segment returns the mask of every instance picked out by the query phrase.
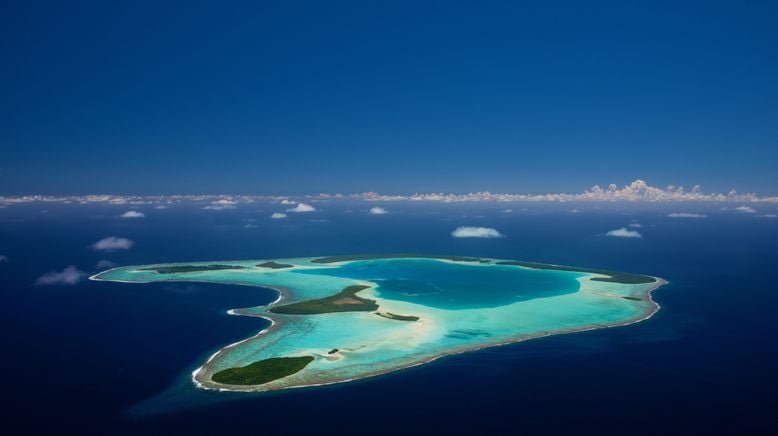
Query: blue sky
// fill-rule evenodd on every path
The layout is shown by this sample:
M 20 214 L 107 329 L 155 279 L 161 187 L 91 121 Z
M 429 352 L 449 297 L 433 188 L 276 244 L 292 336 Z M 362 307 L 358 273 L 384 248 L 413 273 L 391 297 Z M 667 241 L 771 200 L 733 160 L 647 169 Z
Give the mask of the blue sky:
M 639 177 L 656 186 L 701 184 L 707 191 L 748 191 L 778 195 L 778 5 L 767 1 L 685 2 L 293 2 L 125 2 L 55 2 L 11 1 L 0 8 L 0 195 L 106 193 L 129 194 L 212 193 L 288 194 L 377 191 L 384 193 L 497 191 L 530 193 L 579 192 L 592 185 L 625 184 Z

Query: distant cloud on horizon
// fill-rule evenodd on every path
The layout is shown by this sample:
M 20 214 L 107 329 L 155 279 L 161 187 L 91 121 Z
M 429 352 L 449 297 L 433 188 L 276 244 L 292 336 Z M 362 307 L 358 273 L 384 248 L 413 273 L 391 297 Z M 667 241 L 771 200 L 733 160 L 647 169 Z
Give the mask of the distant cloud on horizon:
M 499 231 L 493 228 L 485 227 L 461 226 L 452 231 L 451 235 L 456 238 L 501 238 L 505 236 L 499 232 Z
M 753 208 L 749 206 L 738 206 L 740 207 L 736 207 L 735 210 L 740 212 L 747 213 L 756 213 L 756 210 Z
M 698 213 L 680 212 L 675 212 L 667 214 L 668 217 L 673 218 L 705 218 L 708 216 L 705 214 Z
M 624 238 L 643 238 L 642 234 L 637 231 L 632 230 L 622 227 L 622 228 L 611 230 L 606 233 L 606 236 Z
M 102 239 L 93 244 L 92 248 L 97 251 L 103 251 L 110 252 L 118 250 L 126 250 L 130 248 L 134 245 L 133 241 L 126 238 L 121 237 L 117 237 L 111 236 Z
M 739 194 L 734 189 L 726 193 L 704 193 L 698 184 L 689 190 L 673 185 L 663 188 L 651 186 L 646 181 L 638 179 L 622 187 L 612 184 L 605 188 L 596 185 L 580 193 L 558 193 L 536 194 L 477 192 L 462 194 L 433 193 L 405 195 L 387 195 L 374 192 L 367 192 L 346 194 L 340 193 L 326 193 L 298 197 L 310 202 L 325 200 L 390 201 L 466 202 L 625 202 L 647 202 L 651 203 L 678 202 L 753 203 L 769 203 L 778 204 L 778 196 L 761 196 L 754 193 Z M 47 203 L 129 205 L 170 205 L 184 203 L 197 204 L 208 210 L 223 210 L 234 209 L 237 205 L 265 201 L 289 205 L 299 203 L 285 196 L 213 195 L 159 195 L 153 196 L 131 195 L 76 195 L 70 196 L 26 195 L 24 196 L 0 196 L 0 207 L 36 202 Z
M 78 283 L 86 274 L 86 273 L 80 270 L 74 265 L 70 265 L 61 271 L 51 271 L 37 278 L 33 285 L 39 286 L 42 285 L 73 285 Z
M 380 207 L 372 207 L 369 211 L 368 213 L 372 215 L 377 215 L 388 214 L 388 210 L 384 208 Z
M 270 217 L 270 218 L 275 219 L 283 219 L 287 218 L 287 214 L 278 212 L 274 212 Z
M 142 212 L 141 212 L 133 210 L 130 210 L 120 215 L 121 218 L 130 219 L 144 218 L 147 216 Z
M 299 213 L 303 213 L 312 212 L 316 211 L 316 208 L 308 204 L 304 203 L 299 203 L 298 205 L 293 208 L 287 209 L 287 212 Z

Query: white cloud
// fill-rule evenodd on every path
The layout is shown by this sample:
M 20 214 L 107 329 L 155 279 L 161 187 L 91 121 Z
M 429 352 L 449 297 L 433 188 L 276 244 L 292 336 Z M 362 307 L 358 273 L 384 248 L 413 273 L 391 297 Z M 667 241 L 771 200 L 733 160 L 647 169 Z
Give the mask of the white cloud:
M 642 234 L 637 231 L 631 230 L 626 229 L 628 228 L 621 227 L 623 228 L 607 231 L 606 236 L 625 238 L 642 238 Z
M 133 210 L 130 210 L 119 216 L 122 218 L 132 219 L 137 218 L 145 218 L 145 214 L 142 212 L 137 211 Z
M 627 225 L 630 227 L 633 228 L 640 228 L 644 227 L 639 223 L 637 222 L 633 222 Z
M 738 206 L 740 207 L 736 207 L 735 210 L 745 213 L 755 213 L 756 211 L 755 209 L 749 206 Z
M 511 209 L 505 209 L 500 212 L 504 213 L 511 213 L 514 211 Z
M 92 246 L 93 249 L 99 251 L 104 251 L 109 252 L 117 250 L 129 249 L 134 245 L 133 241 L 126 238 L 116 237 L 110 236 L 112 237 L 107 237 L 98 241 L 94 244 Z
M 287 214 L 278 212 L 274 212 L 270 217 L 270 218 L 275 219 L 282 219 L 287 218 Z
M 378 207 L 373 207 L 369 210 L 369 214 L 377 215 L 386 214 L 389 212 L 384 208 Z
M 577 209 L 573 209 L 572 208 L 571 213 L 578 213 L 581 212 Z
M 769 214 L 764 214 L 756 216 L 759 218 L 778 218 L 778 214 L 777 214 L 767 213 Z
M 451 234 L 453 237 L 460 238 L 500 238 L 504 236 L 500 232 L 493 228 L 483 227 L 461 226 L 454 230 Z
M 0 255 L 0 263 L 2 263 L 9 262 L 9 258 L 5 255 Z
M 160 210 L 163 210 L 168 208 L 168 206 L 164 205 L 158 205 L 153 208 Z
M 705 218 L 708 216 L 705 214 L 696 213 L 680 212 L 672 212 L 674 213 L 669 213 L 667 216 L 671 218 Z
M 410 195 L 387 195 L 371 192 L 347 194 L 337 193 L 332 194 L 326 193 L 306 196 L 311 202 L 325 200 L 406 201 L 453 202 L 708 202 L 737 204 L 778 203 L 778 196 L 761 196 L 754 193 L 740 194 L 733 190 L 726 193 L 704 193 L 698 185 L 689 190 L 675 186 L 669 186 L 665 188 L 655 187 L 642 180 L 638 179 L 622 187 L 612 184 L 605 188 L 596 185 L 589 189 L 579 193 L 558 193 L 536 194 L 477 192 L 462 194 L 430 193 L 418 193 Z M 42 195 L 28 195 L 11 197 L 0 196 L 0 207 L 29 203 L 101 204 L 114 205 L 147 205 L 191 203 L 201 205 L 210 210 L 223 210 L 235 208 L 238 204 L 247 204 L 261 201 L 286 204 L 295 204 L 286 197 L 274 196 L 221 195 L 181 195 L 131 196 L 109 195 L 54 196 Z
M 299 203 L 298 205 L 293 208 L 287 209 L 288 212 L 301 213 L 309 212 L 313 212 L 316 211 L 316 208 L 308 204 L 304 203 Z
M 71 265 L 60 271 L 51 271 L 37 278 L 34 284 L 37 285 L 73 285 L 79 282 L 86 274 L 75 266 Z
M 101 269 L 108 268 L 112 268 L 116 266 L 117 265 L 113 262 L 109 260 L 104 259 L 99 261 L 98 261 L 96 265 L 96 268 Z

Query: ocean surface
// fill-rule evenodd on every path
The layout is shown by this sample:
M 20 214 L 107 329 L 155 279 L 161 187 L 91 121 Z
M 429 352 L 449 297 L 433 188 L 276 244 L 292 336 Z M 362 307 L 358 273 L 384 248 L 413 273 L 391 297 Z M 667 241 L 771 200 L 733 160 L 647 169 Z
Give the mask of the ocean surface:
M 139 206 L 146 219 L 120 219 L 129 207 L 37 204 L 0 208 L 0 254 L 9 258 L 0 264 L 0 367 L 4 376 L 2 418 L 5 427 L 31 432 L 198 434 L 235 431 L 275 434 L 317 434 L 510 432 L 543 433 L 573 432 L 622 433 L 752 432 L 773 426 L 778 356 L 778 287 L 774 273 L 778 258 L 778 219 L 758 216 L 776 211 L 758 206 L 755 215 L 722 209 L 722 205 L 621 206 L 617 205 L 517 205 L 473 204 L 388 204 L 389 215 L 367 215 L 370 205 L 332 202 L 318 205 L 320 212 L 293 214 L 283 221 L 267 218 L 280 206 L 258 204 L 220 212 L 181 205 L 162 210 Z M 414 252 L 524 260 L 650 274 L 670 281 L 653 295 L 662 308 L 653 318 L 635 325 L 551 337 L 444 358 L 425 365 L 352 383 L 263 394 L 202 392 L 183 382 L 213 351 L 265 328 L 266 320 L 226 315 L 226 310 L 272 302 L 276 291 L 243 286 L 193 283 L 125 284 L 84 280 L 72 285 L 33 285 L 40 275 L 72 265 L 87 273 L 98 272 L 97 263 L 107 259 L 119 265 L 212 260 L 283 258 L 386 252 Z M 456 239 L 450 232 L 459 225 L 493 226 L 507 237 L 497 239 Z M 93 250 L 91 244 L 109 235 L 134 240 L 133 248 L 106 253 Z M 163 412 L 150 408 L 173 389 L 198 401 L 167 405 Z M 644 236 L 639 239 L 606 237 L 605 232 L 633 224 Z M 679 210 L 708 214 L 704 219 L 672 219 L 665 215 Z

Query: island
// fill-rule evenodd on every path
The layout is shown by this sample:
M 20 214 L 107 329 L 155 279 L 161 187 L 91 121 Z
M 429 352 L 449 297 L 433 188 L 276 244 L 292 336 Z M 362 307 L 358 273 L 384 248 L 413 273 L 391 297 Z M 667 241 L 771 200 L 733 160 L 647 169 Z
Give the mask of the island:
M 126 283 L 190 281 L 246 285 L 275 289 L 279 299 L 268 305 L 229 310 L 232 315 L 267 318 L 272 325 L 253 336 L 222 347 L 192 373 L 192 380 L 197 387 L 222 391 L 267 391 L 344 382 L 378 375 L 421 364 L 446 356 L 548 336 L 631 324 L 651 317 L 659 308 L 652 298 L 652 291 L 667 283 L 659 277 L 600 269 L 574 267 L 522 261 L 474 257 L 402 253 L 346 255 L 311 258 L 163 264 L 120 267 L 96 274 L 90 279 Z
M 273 261 L 268 261 L 255 265 L 262 268 L 280 269 L 291 268 L 295 265 L 289 264 L 280 263 Z

